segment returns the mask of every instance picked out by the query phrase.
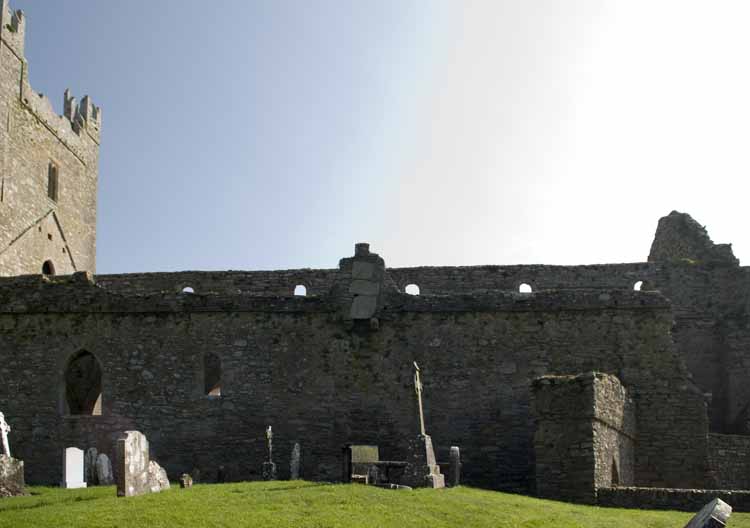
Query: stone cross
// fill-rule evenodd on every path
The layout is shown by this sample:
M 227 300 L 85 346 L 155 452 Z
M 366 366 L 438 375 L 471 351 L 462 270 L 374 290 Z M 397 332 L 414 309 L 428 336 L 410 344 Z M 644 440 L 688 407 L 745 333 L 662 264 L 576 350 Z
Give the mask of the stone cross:
M 420 370 L 418 364 L 414 361 L 415 372 L 414 377 L 414 381 L 415 391 L 417 395 L 420 423 L 420 431 L 421 435 L 425 435 L 424 416 L 423 414 L 422 397 L 423 386 L 420 379 Z
M 10 458 L 11 456 L 8 439 L 8 434 L 11 430 L 10 426 L 7 423 L 4 418 L 4 414 L 0 411 L 0 436 L 2 440 L 3 451 L 6 456 Z
M 272 437 L 273 439 L 272 427 L 269 425 L 266 430 L 266 435 L 268 447 L 269 455 L 269 462 L 272 462 Z

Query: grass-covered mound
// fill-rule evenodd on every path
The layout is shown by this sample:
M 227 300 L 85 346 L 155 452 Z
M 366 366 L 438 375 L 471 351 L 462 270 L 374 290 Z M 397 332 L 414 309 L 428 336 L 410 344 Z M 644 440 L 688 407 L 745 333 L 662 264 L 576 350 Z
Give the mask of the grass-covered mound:
M 0 500 L 0 527 L 89 527 L 93 528 L 152 527 L 242 527 L 398 527 L 493 527 L 620 528 L 682 528 L 692 515 L 687 513 L 625 510 L 580 506 L 464 487 L 454 489 L 401 491 L 354 485 L 330 485 L 299 481 L 279 481 L 209 485 L 198 485 L 185 491 L 175 487 L 163 493 L 130 498 L 117 498 L 114 486 L 69 491 L 57 488 L 31 488 L 32 496 Z M 750 528 L 750 514 L 733 514 L 728 525 L 732 528 Z

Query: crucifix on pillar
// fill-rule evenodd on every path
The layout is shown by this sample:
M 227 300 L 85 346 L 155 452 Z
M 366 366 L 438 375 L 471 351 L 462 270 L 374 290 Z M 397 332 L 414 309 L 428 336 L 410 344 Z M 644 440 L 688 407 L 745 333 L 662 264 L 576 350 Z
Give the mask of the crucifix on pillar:
M 426 435 L 424 423 L 424 418 L 422 402 L 422 394 L 423 386 L 420 379 L 420 369 L 418 365 L 415 360 L 414 365 L 415 369 L 414 378 L 414 382 L 415 390 L 417 397 L 419 414 L 420 422 L 420 431 L 421 435 Z

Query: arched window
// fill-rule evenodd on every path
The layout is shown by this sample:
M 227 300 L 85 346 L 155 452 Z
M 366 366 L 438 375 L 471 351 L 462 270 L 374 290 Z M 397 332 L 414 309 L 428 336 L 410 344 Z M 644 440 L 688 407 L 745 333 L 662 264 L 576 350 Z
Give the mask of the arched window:
M 55 274 L 55 268 L 53 262 L 50 260 L 48 260 L 43 263 L 42 270 L 42 274 L 52 276 L 56 275 Z
M 50 163 L 48 167 L 48 187 L 47 189 L 49 198 L 54 201 L 58 200 L 59 183 L 58 174 L 58 167 L 54 163 Z
M 522 293 L 532 293 L 532 286 L 527 283 L 523 283 L 519 285 L 519 292 Z
M 208 396 L 221 396 L 221 379 L 222 375 L 221 362 L 220 358 L 216 354 L 211 353 L 204 355 L 203 361 L 204 375 L 204 394 Z
M 102 415 L 102 371 L 101 366 L 97 358 L 89 352 L 84 350 L 74 355 L 68 363 L 64 376 L 65 388 L 65 400 L 67 413 L 71 415 Z
M 636 291 L 641 291 L 643 285 L 643 281 L 638 280 L 633 286 L 633 290 Z
M 181 292 L 187 294 L 191 294 L 195 293 L 195 291 L 193 287 L 189 286 L 184 286 L 186 287 L 182 288 Z
M 306 296 L 307 294 L 307 288 L 303 285 L 297 285 L 294 290 L 294 295 L 297 296 Z
M 410 284 L 405 287 L 405 293 L 416 296 L 421 294 L 420 293 L 420 289 L 418 285 L 414 284 Z

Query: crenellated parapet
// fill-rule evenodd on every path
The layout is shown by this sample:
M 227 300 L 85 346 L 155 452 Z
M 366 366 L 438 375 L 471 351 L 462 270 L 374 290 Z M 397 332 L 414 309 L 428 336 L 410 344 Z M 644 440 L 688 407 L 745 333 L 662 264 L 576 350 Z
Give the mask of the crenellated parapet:
M 25 26 L 25 17 L 22 11 L 12 11 L 8 0 L 0 0 L 2 7 L 0 11 L 0 38 L 22 64 L 19 97 L 21 104 L 29 111 L 84 163 L 94 162 L 98 153 L 98 147 L 100 143 L 101 117 L 101 109 L 93 103 L 89 96 L 84 96 L 79 103 L 69 90 L 65 91 L 63 101 L 63 114 L 59 115 L 54 109 L 51 100 L 43 94 L 37 92 L 31 87 L 28 77 L 28 64 L 24 52 Z

